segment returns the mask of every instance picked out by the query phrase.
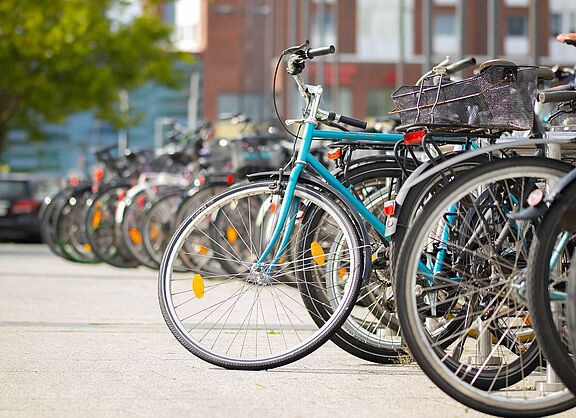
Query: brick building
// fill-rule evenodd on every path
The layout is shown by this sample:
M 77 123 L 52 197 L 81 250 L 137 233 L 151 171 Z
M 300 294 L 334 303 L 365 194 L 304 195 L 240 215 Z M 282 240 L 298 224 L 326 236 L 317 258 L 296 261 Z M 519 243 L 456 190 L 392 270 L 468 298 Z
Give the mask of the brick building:
M 175 3 L 191 3 L 199 15 L 197 37 L 198 52 L 203 64 L 201 112 L 205 118 L 212 119 L 225 112 L 242 111 L 260 120 L 272 117 L 271 76 L 275 59 L 283 49 L 309 38 L 314 46 L 336 44 L 338 54 L 311 62 L 305 71 L 308 81 L 320 83 L 325 86 L 325 98 L 330 108 L 361 117 L 385 115 L 391 107 L 390 95 L 399 84 L 415 82 L 428 63 L 435 63 L 449 55 L 455 60 L 463 56 L 475 56 L 479 61 L 498 56 L 523 64 L 535 63 L 575 65 L 576 49 L 556 44 L 552 36 L 560 32 L 576 30 L 576 2 L 572 0 L 226 0 L 179 0 Z M 287 78 L 282 67 L 277 90 L 283 116 L 294 116 L 301 105 L 292 81 Z M 531 40 L 538 39 L 537 49 Z

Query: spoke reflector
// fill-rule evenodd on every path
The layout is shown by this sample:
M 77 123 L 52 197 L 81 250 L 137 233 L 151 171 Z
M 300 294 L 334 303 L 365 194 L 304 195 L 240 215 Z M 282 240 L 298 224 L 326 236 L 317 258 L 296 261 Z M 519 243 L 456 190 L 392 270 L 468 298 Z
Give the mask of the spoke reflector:
M 134 227 L 131 227 L 129 231 L 129 235 L 132 242 L 137 245 L 141 245 L 142 241 L 142 237 L 140 232 L 139 232 L 138 228 Z
M 311 252 L 313 259 L 316 263 L 316 264 L 321 265 L 325 264 L 325 260 L 324 251 L 321 246 L 318 242 L 315 241 L 311 243 Z
M 204 281 L 201 275 L 196 273 L 193 277 L 192 284 L 192 288 L 195 295 L 198 299 L 201 299 L 204 295 L 205 288 L 204 285 Z
M 84 250 L 87 252 L 91 252 L 92 249 L 90 244 L 84 244 Z
M 347 273 L 347 269 L 343 267 L 340 267 L 338 270 L 338 277 L 340 281 L 343 281 L 348 272 Z
M 195 245 L 195 251 L 200 254 L 203 255 L 207 255 L 209 251 L 207 247 L 206 247 L 202 245 L 199 244 Z
M 101 223 L 102 219 L 102 213 L 101 204 L 97 203 L 96 210 L 93 216 L 92 221 L 92 228 L 94 229 L 98 229 Z
M 234 244 L 237 240 L 238 236 L 237 232 L 233 226 L 229 226 L 227 230 L 227 240 L 232 244 Z
M 158 239 L 160 229 L 158 223 L 155 223 L 151 225 L 150 230 L 150 238 L 155 241 Z

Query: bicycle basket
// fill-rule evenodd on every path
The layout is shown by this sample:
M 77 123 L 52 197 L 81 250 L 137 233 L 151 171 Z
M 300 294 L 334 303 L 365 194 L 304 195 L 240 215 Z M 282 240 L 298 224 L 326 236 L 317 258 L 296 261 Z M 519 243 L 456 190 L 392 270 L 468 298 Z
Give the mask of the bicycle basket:
M 532 128 L 534 111 L 535 95 L 538 74 L 537 67 L 521 66 L 514 67 L 504 66 L 492 66 L 487 68 L 480 74 L 461 81 L 446 82 L 443 78 L 438 85 L 426 86 L 402 86 L 393 93 L 392 98 L 397 108 L 392 113 L 399 113 L 403 126 L 411 125 L 453 127 L 475 129 L 518 130 L 528 130 Z

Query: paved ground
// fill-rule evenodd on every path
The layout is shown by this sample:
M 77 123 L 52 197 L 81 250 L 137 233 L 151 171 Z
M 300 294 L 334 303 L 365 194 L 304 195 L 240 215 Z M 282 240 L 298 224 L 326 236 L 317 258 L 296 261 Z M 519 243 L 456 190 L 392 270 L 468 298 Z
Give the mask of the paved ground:
M 41 245 L 0 244 L 0 416 L 251 416 L 342 417 L 346 416 L 429 417 L 475 417 L 481 415 L 458 404 L 439 391 L 415 366 L 380 366 L 356 359 L 329 343 L 308 358 L 286 367 L 266 372 L 237 372 L 218 369 L 194 357 L 174 339 L 163 322 L 156 299 L 156 273 L 146 270 L 124 271 L 101 265 L 77 265 L 60 260 Z

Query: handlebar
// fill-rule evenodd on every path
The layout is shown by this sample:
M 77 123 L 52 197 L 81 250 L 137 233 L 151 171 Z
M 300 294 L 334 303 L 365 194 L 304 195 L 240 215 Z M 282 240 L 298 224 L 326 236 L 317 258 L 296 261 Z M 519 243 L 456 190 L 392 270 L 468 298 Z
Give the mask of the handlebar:
M 445 67 L 448 74 L 453 74 L 462 70 L 463 70 L 468 67 L 476 65 L 476 59 L 473 57 L 469 57 L 471 58 L 466 58 L 449 65 Z
M 330 45 L 330 46 L 312 49 L 307 49 L 305 53 L 306 57 L 310 59 L 321 56 L 333 54 L 335 53 L 335 47 L 334 45 Z
M 553 91 L 551 92 L 540 92 L 538 96 L 538 102 L 543 103 L 563 102 L 567 102 L 576 100 L 576 91 Z
M 341 115 L 339 119 L 339 122 L 352 126 L 362 129 L 366 129 L 367 125 L 367 122 L 356 118 L 343 115 Z

